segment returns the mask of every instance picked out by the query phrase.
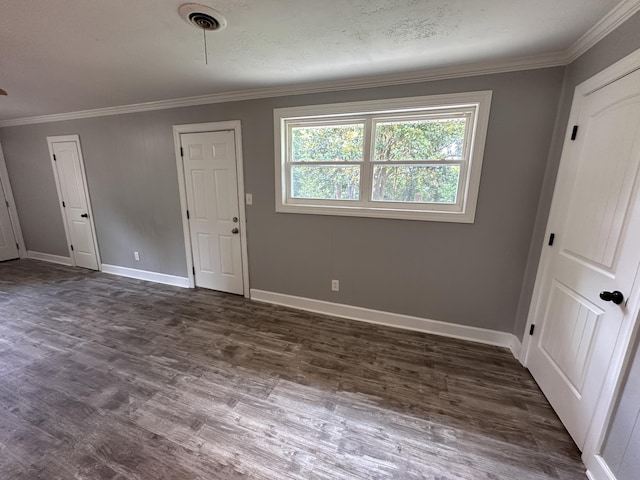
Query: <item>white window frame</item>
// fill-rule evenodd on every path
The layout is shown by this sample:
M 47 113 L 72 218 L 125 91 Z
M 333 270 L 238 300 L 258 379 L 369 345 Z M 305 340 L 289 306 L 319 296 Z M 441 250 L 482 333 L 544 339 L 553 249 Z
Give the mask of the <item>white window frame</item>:
M 491 90 L 474 92 L 370 101 L 305 106 L 274 109 L 276 212 L 291 213 L 373 217 L 431 221 L 474 223 L 492 94 Z M 374 165 L 379 164 L 367 156 L 373 152 L 374 122 L 410 116 L 444 114 L 449 112 L 464 112 L 467 119 L 467 133 L 461 161 L 425 162 L 435 165 L 442 163 L 451 164 L 460 164 L 460 186 L 456 204 L 369 201 L 371 177 Z M 363 162 L 342 162 L 344 166 L 361 165 L 360 200 L 326 200 L 291 198 L 289 194 L 288 139 L 292 127 L 307 124 L 346 124 L 357 121 L 365 123 L 364 154 Z M 412 162 L 396 162 L 404 165 Z M 390 165 L 395 163 L 383 162 Z

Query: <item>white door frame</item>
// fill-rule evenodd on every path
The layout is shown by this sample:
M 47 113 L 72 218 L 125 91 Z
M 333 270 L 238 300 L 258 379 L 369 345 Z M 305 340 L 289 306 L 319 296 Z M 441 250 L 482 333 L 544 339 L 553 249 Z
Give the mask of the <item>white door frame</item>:
M 620 331 L 606 378 L 585 441 L 582 459 L 587 467 L 590 478 L 597 480 L 606 478 L 614 480 L 600 454 L 617 398 L 621 389 L 621 382 L 630 361 L 631 348 L 640 326 L 639 318 L 640 310 L 640 271 L 638 271 L 632 288 L 627 297 L 627 307 L 629 314 L 634 320 Z M 594 92 L 639 69 L 640 69 L 640 49 L 575 87 L 571 115 L 568 122 L 562 156 L 565 157 L 572 147 L 569 132 L 576 123 L 580 113 L 576 106 L 581 98 Z M 538 269 L 523 342 L 521 362 L 526 366 L 532 345 L 531 336 L 527 334 L 543 303 L 541 296 L 541 283 L 551 265 L 552 251 L 546 247 L 546 240 L 553 231 L 553 213 L 554 205 L 552 204 Z
M 87 181 L 82 150 L 79 135 L 66 135 L 62 136 L 47 136 L 47 142 L 50 156 L 50 160 L 54 176 L 58 198 L 59 207 L 61 212 L 67 242 L 67 246 L 72 267 L 77 265 L 71 248 L 71 240 L 70 231 L 64 207 L 62 205 L 62 191 L 55 161 L 54 160 L 53 143 L 64 142 L 76 142 L 78 149 L 79 161 L 86 200 L 90 226 L 92 232 L 94 248 L 96 255 L 98 270 L 101 271 L 102 267 L 100 253 L 98 247 L 97 238 Z
M 9 179 L 9 178 L 1 143 L 0 145 L 0 180 L 1 188 L 3 189 L 6 200 L 9 204 L 9 213 L 14 235 L 19 247 L 19 258 L 27 258 L 27 252 L 20 224 L 13 194 Z
M 195 288 L 195 276 L 193 272 L 193 255 L 188 220 L 186 214 L 188 208 L 185 183 L 183 159 L 180 152 L 181 145 L 180 134 L 199 133 L 222 131 L 233 131 L 235 135 L 236 164 L 238 199 L 240 222 L 240 235 L 243 282 L 244 298 L 250 298 L 247 242 L 246 231 L 246 221 L 244 180 L 241 129 L 241 120 L 193 124 L 173 125 L 175 152 L 183 227 L 186 259 L 188 271 L 189 287 Z

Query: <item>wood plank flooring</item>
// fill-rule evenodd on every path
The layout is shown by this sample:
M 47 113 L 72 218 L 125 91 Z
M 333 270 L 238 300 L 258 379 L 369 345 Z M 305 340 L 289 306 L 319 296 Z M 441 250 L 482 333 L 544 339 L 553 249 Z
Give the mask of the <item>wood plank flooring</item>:
M 480 479 L 585 479 L 579 452 L 526 370 L 505 349 L 306 313 L 210 291 L 175 288 L 29 260 L 0 263 L 0 479 L 182 480 L 195 479 L 407 479 L 459 480 Z

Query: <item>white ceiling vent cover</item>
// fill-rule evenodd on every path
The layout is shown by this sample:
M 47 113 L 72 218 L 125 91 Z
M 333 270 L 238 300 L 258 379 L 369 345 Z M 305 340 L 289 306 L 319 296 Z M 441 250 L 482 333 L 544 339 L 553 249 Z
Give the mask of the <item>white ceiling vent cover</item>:
M 224 16 L 212 8 L 198 4 L 191 3 L 189 4 L 184 4 L 179 7 L 179 14 L 189 23 L 200 29 L 210 31 L 218 31 L 222 30 L 227 26 L 227 22 Z

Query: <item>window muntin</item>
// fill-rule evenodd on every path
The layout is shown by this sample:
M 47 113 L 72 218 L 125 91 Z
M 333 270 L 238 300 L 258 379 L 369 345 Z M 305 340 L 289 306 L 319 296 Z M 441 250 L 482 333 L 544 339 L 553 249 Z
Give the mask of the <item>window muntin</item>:
M 364 162 L 364 145 L 365 123 L 362 119 L 348 119 L 341 121 L 288 122 L 287 128 L 288 133 L 286 151 L 286 173 L 289 188 L 288 198 L 291 203 L 300 200 L 309 201 L 359 201 L 361 197 L 361 186 L 362 166 Z
M 374 142 L 372 166 L 373 176 L 370 201 L 375 202 L 407 202 L 417 204 L 457 204 L 458 192 L 461 186 L 464 151 L 469 130 L 467 127 L 470 114 L 463 112 L 452 111 L 423 115 L 414 115 L 402 118 L 373 119 Z
M 400 99 L 395 107 L 393 100 L 275 109 L 276 133 L 277 211 L 467 222 L 473 222 L 488 117 L 491 92 L 475 92 L 466 94 Z M 457 103 L 454 97 L 474 100 Z

